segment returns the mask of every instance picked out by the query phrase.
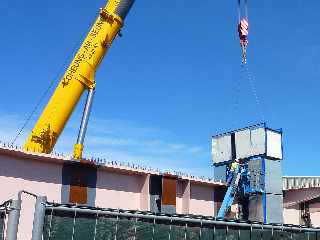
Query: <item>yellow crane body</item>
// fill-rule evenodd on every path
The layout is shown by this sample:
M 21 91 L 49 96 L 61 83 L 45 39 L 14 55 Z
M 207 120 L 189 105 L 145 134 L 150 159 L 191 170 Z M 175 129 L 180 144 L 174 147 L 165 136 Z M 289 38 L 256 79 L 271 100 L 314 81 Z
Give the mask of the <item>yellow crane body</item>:
M 85 90 L 95 89 L 95 73 L 106 52 L 111 45 L 115 37 L 119 34 L 122 27 L 124 19 L 132 6 L 134 0 L 109 0 L 105 7 L 101 9 L 98 17 L 91 29 L 59 83 L 55 91 L 41 115 L 25 143 L 24 148 L 27 151 L 42 153 L 50 153 L 53 149 L 58 139 L 75 107 Z M 83 146 L 77 145 L 74 151 L 82 151 Z M 82 154 L 79 152 L 78 155 Z

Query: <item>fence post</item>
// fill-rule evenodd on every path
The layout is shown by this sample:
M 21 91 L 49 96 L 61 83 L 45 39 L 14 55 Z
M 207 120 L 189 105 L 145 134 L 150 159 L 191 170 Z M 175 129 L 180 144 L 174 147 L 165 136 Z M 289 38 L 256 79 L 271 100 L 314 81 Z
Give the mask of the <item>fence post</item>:
M 10 206 L 8 217 L 7 227 L 6 234 L 6 240 L 15 240 L 17 239 L 17 235 L 19 222 L 21 206 L 21 200 L 12 200 Z
M 36 201 L 34 217 L 32 233 L 32 240 L 42 240 L 43 230 L 44 222 L 45 218 L 45 214 L 47 198 L 44 196 L 37 196 Z

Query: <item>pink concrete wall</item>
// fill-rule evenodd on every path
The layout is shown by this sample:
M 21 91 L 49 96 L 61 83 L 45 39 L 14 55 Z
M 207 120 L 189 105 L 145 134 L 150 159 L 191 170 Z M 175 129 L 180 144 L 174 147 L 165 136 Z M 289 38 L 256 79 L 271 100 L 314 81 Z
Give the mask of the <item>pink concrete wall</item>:
M 284 208 L 283 215 L 284 213 L 284 223 L 289 224 L 297 224 L 297 225 L 301 224 L 300 216 L 300 212 L 298 204 L 289 208 Z M 310 208 L 310 215 L 311 223 L 313 227 L 320 227 L 320 212 L 318 208 L 313 208 L 311 203 Z
M 320 212 L 320 202 L 316 202 L 318 203 L 311 203 L 309 204 L 310 212 L 311 213 L 313 213 Z
M 9 199 L 17 199 L 17 195 L 18 191 L 23 190 L 29 191 L 38 195 L 47 196 L 50 201 L 60 202 L 61 196 L 61 165 L 49 163 L 16 158 L 7 156 L 0 156 L 0 187 L 1 185 L 0 200 L 1 203 Z M 35 202 L 34 198 L 23 194 L 22 201 L 22 207 L 18 235 L 18 239 L 21 240 L 31 239 L 33 217 L 34 211 L 34 206 Z
M 140 198 L 140 210 L 145 211 L 149 211 L 150 209 L 150 196 L 149 191 L 150 179 L 150 175 L 146 175 L 141 177 L 143 178 L 142 181 L 143 181 L 142 186 Z
M 298 204 L 289 208 L 284 208 L 283 214 L 284 218 L 284 223 L 289 224 L 297 224 L 297 225 L 301 224 L 300 216 L 300 212 Z M 315 208 L 314 208 L 311 203 L 310 208 L 310 215 L 311 223 L 313 227 L 320 227 L 320 212 L 318 206 Z
M 96 206 L 104 207 L 117 208 L 127 209 L 134 210 L 141 210 L 141 198 L 142 196 L 141 192 L 145 183 L 145 177 L 142 175 L 130 175 L 122 173 L 109 172 L 103 171 L 98 171 L 97 178 L 96 201 Z
M 176 211 L 178 214 L 182 214 L 183 212 L 183 194 L 181 193 L 182 189 L 181 182 L 180 185 L 178 180 L 177 185 L 177 189 L 176 204 Z
M 319 197 L 320 193 L 320 188 L 307 188 L 305 189 L 301 189 L 289 190 L 285 192 L 284 203 L 284 208 L 283 213 L 284 219 L 284 223 L 291 224 L 301 224 L 301 215 L 299 207 L 299 204 L 313 199 Z M 309 205 L 311 224 L 316 227 L 320 227 L 320 203 L 313 203 Z
M 38 161 L 27 160 L 6 156 L 0 156 L 0 161 L 1 165 L 0 172 L 0 179 L 1 187 L 0 202 L 13 198 L 17 198 L 17 192 L 21 190 L 27 190 L 40 195 L 46 195 L 51 201 L 55 201 L 60 202 L 61 194 L 62 165 L 59 165 L 55 163 L 42 162 Z
M 194 183 L 191 183 L 190 190 L 190 200 L 189 213 L 192 214 L 198 214 L 208 216 L 213 216 L 214 214 L 214 189 L 212 186 L 202 185 Z
M 180 180 L 178 180 L 177 183 L 177 187 L 176 206 L 176 212 L 179 214 L 187 214 L 189 213 L 190 203 L 190 181 Z
M 312 226 L 316 227 L 320 227 L 320 212 L 313 212 L 310 214 L 310 218 L 311 220 Z
M 299 225 L 300 223 L 300 212 L 298 204 L 287 208 L 284 208 L 283 213 L 283 217 L 285 225 L 286 224 L 294 224 Z

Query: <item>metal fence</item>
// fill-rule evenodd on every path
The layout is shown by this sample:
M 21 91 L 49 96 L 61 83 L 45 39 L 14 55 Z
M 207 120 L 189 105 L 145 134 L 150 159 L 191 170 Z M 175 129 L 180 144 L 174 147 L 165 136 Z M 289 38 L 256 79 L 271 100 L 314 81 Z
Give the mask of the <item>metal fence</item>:
M 3 240 L 4 240 L 5 223 L 5 211 L 4 209 L 0 209 L 0 239 Z
M 51 203 L 47 202 L 46 197 L 36 196 L 36 202 L 32 233 L 32 240 L 276 240 L 320 240 L 320 229 L 291 225 L 264 224 L 256 222 L 243 222 L 227 220 L 221 220 L 211 217 L 188 215 L 179 215 L 157 214 L 149 212 L 133 211 L 127 211 L 118 209 L 92 208 L 84 206 L 74 205 L 64 205 Z M 6 233 L 5 240 L 16 240 L 20 214 L 21 196 L 16 200 L 8 201 L 6 204 L 0 205 L 0 240 L 4 240 L 4 233 Z
M 7 220 L 9 211 L 11 204 L 12 201 L 10 200 L 5 202 L 1 204 L 0 205 L 0 240 L 4 240 L 5 238 L 5 233 L 7 229 Z
M 298 240 L 320 240 L 320 229 L 289 225 L 265 225 L 261 223 L 256 223 L 229 221 L 222 221 L 210 217 L 186 215 L 172 215 L 156 214 L 148 212 L 128 211 L 113 209 L 90 208 L 86 207 L 67 205 L 47 204 L 45 214 L 45 221 L 43 227 L 43 239 L 46 240 L 114 240 L 173 240 L 269 240 L 280 239 L 287 240 L 291 239 Z

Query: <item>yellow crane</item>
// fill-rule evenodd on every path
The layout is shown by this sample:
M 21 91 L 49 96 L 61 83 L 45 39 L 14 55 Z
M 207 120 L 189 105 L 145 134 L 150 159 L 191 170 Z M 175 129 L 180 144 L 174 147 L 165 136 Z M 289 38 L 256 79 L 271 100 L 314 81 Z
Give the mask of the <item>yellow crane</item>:
M 95 79 L 95 73 L 106 52 L 111 45 L 115 37 L 120 33 L 124 20 L 135 0 L 109 0 L 105 7 L 101 8 L 99 15 L 91 29 L 65 73 L 48 103 L 37 122 L 24 145 L 24 150 L 33 152 L 44 153 L 50 153 L 53 149 L 68 120 L 84 91 L 88 90 L 88 94 L 86 103 L 83 114 L 77 142 L 74 147 L 73 157 L 76 159 L 82 159 L 83 145 L 88 121 L 96 84 Z

